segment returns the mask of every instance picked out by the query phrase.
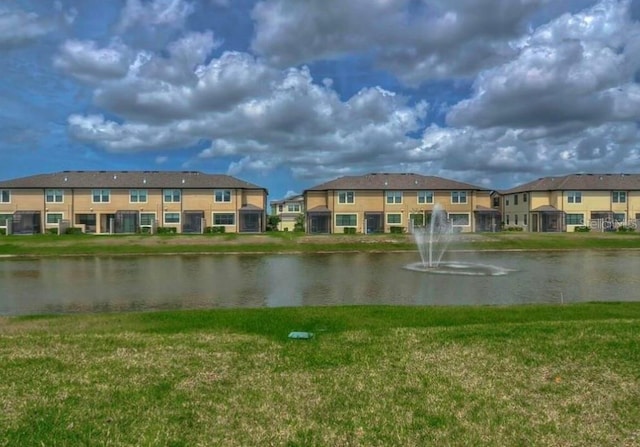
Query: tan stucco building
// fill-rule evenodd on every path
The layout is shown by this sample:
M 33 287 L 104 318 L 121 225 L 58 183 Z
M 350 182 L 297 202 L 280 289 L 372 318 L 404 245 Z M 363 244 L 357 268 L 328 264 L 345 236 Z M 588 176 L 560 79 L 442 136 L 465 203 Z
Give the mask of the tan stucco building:
M 271 210 L 270 215 L 279 217 L 279 221 L 277 227 L 278 231 L 294 231 L 297 223 L 299 219 L 304 218 L 304 197 L 301 195 L 296 195 L 280 200 L 275 200 L 270 202 Z
M 18 234 L 43 233 L 59 227 L 62 222 L 71 227 L 78 227 L 88 233 L 133 233 L 141 231 L 152 231 L 158 228 L 174 228 L 177 233 L 202 233 L 208 227 L 223 227 L 225 232 L 238 232 L 257 233 L 265 231 L 266 221 L 267 189 L 226 175 L 208 174 L 196 171 L 64 171 L 55 173 L 30 176 L 0 182 L 0 225 L 6 232 Z
M 573 231 L 578 227 L 588 227 L 593 231 L 614 231 L 622 225 L 636 230 L 636 221 L 640 222 L 640 174 L 571 174 L 566 176 L 546 177 L 501 192 L 501 204 L 505 228 L 520 227 L 525 231 L 540 232 L 550 232 Z
M 492 231 L 499 230 L 500 218 L 498 210 L 492 208 L 491 190 L 445 178 L 408 173 L 372 173 L 360 176 L 345 176 L 308 189 L 303 192 L 306 214 L 306 232 L 311 233 L 343 233 L 350 230 L 359 233 L 373 233 L 397 231 L 408 231 L 412 225 L 424 225 L 429 222 L 434 208 L 438 203 L 447 213 L 450 221 L 454 228 L 461 232 Z

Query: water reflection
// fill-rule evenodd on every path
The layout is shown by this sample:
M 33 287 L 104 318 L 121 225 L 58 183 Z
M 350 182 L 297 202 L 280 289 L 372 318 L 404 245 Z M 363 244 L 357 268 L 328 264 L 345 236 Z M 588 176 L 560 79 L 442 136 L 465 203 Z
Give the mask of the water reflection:
M 451 254 L 456 261 L 485 263 L 517 270 L 505 276 L 471 276 L 431 275 L 402 268 L 417 261 L 417 253 L 390 254 L 353 253 L 301 255 L 209 255 L 110 257 L 76 257 L 29 259 L 0 259 L 0 315 L 72 312 L 99 312 L 187 308 L 308 306 L 374 304 L 425 305 L 481 305 L 594 301 L 635 301 L 640 280 L 637 274 L 640 268 L 640 258 L 632 251 L 608 252 L 584 252 Z

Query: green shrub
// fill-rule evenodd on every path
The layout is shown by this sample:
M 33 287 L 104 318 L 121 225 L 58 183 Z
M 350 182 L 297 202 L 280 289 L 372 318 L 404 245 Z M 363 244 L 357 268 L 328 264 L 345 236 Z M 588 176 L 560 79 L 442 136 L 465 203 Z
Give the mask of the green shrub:
M 523 227 L 517 226 L 511 226 L 506 228 L 507 231 L 514 231 L 518 232 L 519 231 L 523 231 Z
M 622 225 L 617 228 L 618 233 L 619 232 L 634 232 L 635 230 L 635 229 L 629 226 Z
M 574 228 L 575 233 L 576 232 L 590 232 L 591 230 L 591 228 L 587 226 L 578 226 Z
M 6 229 L 4 228 L 0 228 L 0 235 L 6 235 Z
M 390 229 L 390 233 L 393 234 L 400 234 L 404 233 L 405 230 L 404 227 L 400 226 L 391 226 Z
M 83 233 L 81 228 L 79 227 L 69 227 L 65 230 L 65 234 L 72 235 L 82 234 Z
M 345 227 L 344 230 L 344 234 L 356 234 L 356 228 L 354 227 Z
M 162 234 L 176 234 L 177 232 L 177 228 L 175 227 L 158 227 L 157 230 L 157 234 L 161 235 Z
M 205 228 L 205 233 L 208 234 L 222 234 L 226 232 L 226 228 L 223 226 L 211 226 Z
M 45 230 L 46 234 L 53 234 L 57 235 L 58 233 L 58 228 L 48 228 Z

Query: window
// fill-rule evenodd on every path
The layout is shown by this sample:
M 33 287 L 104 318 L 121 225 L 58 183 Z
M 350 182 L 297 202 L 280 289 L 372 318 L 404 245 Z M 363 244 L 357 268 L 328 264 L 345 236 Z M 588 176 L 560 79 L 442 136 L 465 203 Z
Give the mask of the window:
M 522 199 L 524 203 L 526 203 L 528 199 L 528 197 L 527 193 L 523 193 L 522 195 Z M 525 223 L 526 225 L 526 220 Z
M 156 220 L 156 216 L 155 213 L 140 213 L 140 225 L 148 227 L 153 225 L 154 221 Z
M 413 225 L 419 226 L 423 226 L 424 224 L 424 215 L 420 213 L 421 214 L 410 214 L 409 217 L 410 221 L 414 222 L 413 223 Z
M 582 195 L 580 191 L 569 191 L 567 194 L 567 199 L 568 203 L 581 203 L 582 201 Z
M 355 202 L 354 197 L 354 192 L 352 191 L 342 191 L 338 193 L 338 202 L 341 204 L 352 204 Z
M 336 220 L 336 226 L 356 226 L 357 224 L 357 215 L 355 214 L 336 214 L 335 218 Z
M 583 214 L 579 214 L 573 213 L 571 214 L 567 213 L 566 216 L 565 220 L 567 225 L 584 225 L 584 216 Z
M 163 192 L 164 198 L 164 202 L 169 203 L 179 203 L 181 200 L 181 191 L 178 189 L 165 189 Z
M 46 192 L 46 202 L 49 203 L 63 203 L 63 191 L 58 189 L 47 189 Z
M 164 213 L 164 220 L 166 224 L 179 224 L 180 222 L 180 213 L 176 212 L 168 212 Z
M 467 203 L 467 192 L 465 191 L 452 191 L 451 194 L 451 202 L 454 203 L 458 203 L 460 204 Z
M 13 215 L 11 214 L 0 214 L 0 227 L 6 227 L 8 221 L 12 221 L 13 217 Z
M 510 223 L 510 215 L 506 215 L 506 225 L 508 226 Z
M 514 199 L 513 203 L 514 205 L 518 205 L 518 194 L 514 194 L 513 199 Z M 517 225 L 517 220 L 516 223 Z
M 386 203 L 389 204 L 401 204 L 402 202 L 402 192 L 400 191 L 387 191 L 386 194 Z
M 523 216 L 524 225 L 527 226 L 528 222 L 528 216 L 529 215 L 525 214 Z
M 469 214 L 465 213 L 450 213 L 448 217 L 449 217 L 452 226 L 469 226 L 470 224 L 470 218 Z
M 288 208 L 287 206 L 288 212 L 300 212 L 300 204 L 288 204 Z
M 92 199 L 93 203 L 108 203 L 110 200 L 110 190 L 108 189 L 96 189 L 92 190 Z
M 10 203 L 10 201 L 11 195 L 9 190 L 0 190 L 0 203 Z
M 230 203 L 231 201 L 231 190 L 215 190 L 214 193 L 214 202 L 221 203 Z
M 235 214 L 233 213 L 214 213 L 213 216 L 213 224 L 216 225 L 235 225 Z
M 613 203 L 626 203 L 626 192 L 624 191 L 613 191 L 612 194 L 612 199 Z
M 386 215 L 386 218 L 387 224 L 401 224 L 402 222 L 402 214 L 398 213 L 390 213 Z
M 46 223 L 49 224 L 58 224 L 63 218 L 63 214 L 61 213 L 46 213 Z
M 624 223 L 626 220 L 626 214 L 624 213 L 614 213 L 613 217 L 614 221 L 620 223 Z
M 505 198 L 505 205 L 508 206 L 509 206 L 509 198 Z
M 518 225 L 518 216 L 517 213 L 514 217 L 514 225 Z
M 430 204 L 434 203 L 434 193 L 431 191 L 418 191 L 417 196 L 417 203 L 420 204 Z
M 134 190 L 130 190 L 130 203 L 146 203 L 147 201 L 148 193 L 147 195 L 147 190 L 143 189 L 132 189 Z

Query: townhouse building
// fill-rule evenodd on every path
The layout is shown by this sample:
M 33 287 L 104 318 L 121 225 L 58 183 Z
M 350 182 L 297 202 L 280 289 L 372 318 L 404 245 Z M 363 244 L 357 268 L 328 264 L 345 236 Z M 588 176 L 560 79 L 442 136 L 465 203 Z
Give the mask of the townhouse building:
M 640 174 L 570 174 L 565 176 L 544 177 L 501 192 L 501 204 L 505 227 L 519 227 L 526 231 L 539 232 L 551 232 L 574 231 L 578 227 L 588 227 L 593 231 L 614 231 L 621 226 L 636 228 L 636 221 L 640 222 Z
M 304 218 L 304 197 L 301 195 L 296 195 L 280 200 L 275 200 L 270 202 L 271 210 L 270 215 L 276 216 L 280 219 L 277 226 L 278 231 L 294 231 L 297 223 L 302 218 Z
M 267 189 L 226 175 L 208 174 L 196 171 L 64 171 L 55 173 L 36 175 L 8 180 L 0 181 L 0 227 L 9 233 L 18 234 L 44 233 L 61 225 L 76 227 L 87 233 L 134 233 L 140 231 L 152 231 L 158 227 L 173 228 L 178 233 L 201 233 L 208 227 L 223 227 L 225 232 L 258 233 L 266 230 Z
M 465 183 L 438 177 L 407 173 L 371 173 L 359 176 L 346 176 L 309 188 L 303 192 L 307 233 L 343 233 L 350 230 L 360 233 L 371 233 L 399 231 L 410 231 L 412 225 L 425 225 L 429 223 L 431 214 L 437 203 L 444 208 L 454 228 L 461 232 L 497 231 L 500 227 L 500 211 L 492 206 L 491 190 Z

